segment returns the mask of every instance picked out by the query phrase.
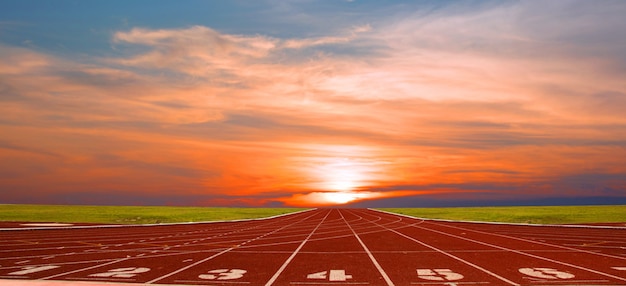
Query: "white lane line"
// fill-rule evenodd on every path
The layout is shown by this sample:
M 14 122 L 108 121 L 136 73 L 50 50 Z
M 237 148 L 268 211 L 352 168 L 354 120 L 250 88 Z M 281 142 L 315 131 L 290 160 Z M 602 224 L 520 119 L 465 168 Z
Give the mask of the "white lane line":
M 49 227 L 38 227 L 16 228 L 0 228 L 0 232 L 4 231 L 8 232 L 15 231 L 27 231 L 32 230 L 55 229 L 84 229 L 127 228 L 155 227 L 164 226 L 183 226 L 205 224 L 227 223 L 240 222 L 254 222 L 267 220 L 271 220 L 275 218 L 280 218 L 303 213 L 316 210 L 315 207 L 311 209 L 307 209 L 295 212 L 282 214 L 268 217 L 247 219 L 228 220 L 210 221 L 191 222 L 173 223 L 146 224 L 128 225 L 99 225 L 77 226 Z
M 244 242 L 239 245 L 234 246 L 211 256 L 189 265 L 181 268 L 177 270 L 144 283 L 145 284 L 151 284 L 155 282 L 166 278 L 174 275 L 191 268 L 197 265 L 201 264 L 214 258 L 230 251 L 249 242 Z M 314 215 L 309 216 L 298 221 L 284 226 L 259 236 L 252 240 L 253 241 L 274 233 L 291 226 L 297 224 L 310 218 L 310 217 Z
M 537 255 L 532 254 L 517 250 L 488 243 L 448 233 L 424 227 L 418 226 L 414 226 L 414 227 L 442 234 L 448 236 L 480 244 L 491 247 L 508 251 L 526 256 L 551 262 L 586 271 L 590 272 L 622 281 L 626 281 L 626 278 L 616 276 L 606 273 L 581 266 L 557 260 Z
M 191 285 L 205 285 L 206 281 L 204 280 L 177 280 L 173 282 L 180 283 L 195 283 Z M 245 284 L 247 285 L 252 283 L 250 282 L 244 282 L 226 281 L 219 281 L 219 284 L 226 284 L 226 285 L 230 284 L 234 285 L 241 284 Z M 179 284 L 175 284 L 177 285 L 171 285 L 174 286 L 179 286 Z M 166 285 L 164 284 L 158 284 L 161 285 Z
M 587 225 L 577 225 L 555 224 L 542 224 L 520 223 L 500 222 L 478 221 L 460 220 L 440 219 L 426 218 L 416 217 L 408 215 L 381 210 L 372 208 L 367 208 L 370 210 L 389 214 L 395 216 L 403 216 L 409 218 L 420 220 L 433 221 L 443 222 L 464 223 L 482 224 L 489 225 L 517 226 L 544 227 L 557 227 L 567 229 L 583 228 L 592 229 L 626 229 L 626 227 L 622 226 L 609 226 Z
M 93 266 L 79 269 L 72 271 L 57 274 L 41 278 L 38 280 L 46 280 L 66 275 L 73 274 L 78 272 L 85 271 L 104 266 L 121 262 L 132 259 L 134 258 L 128 256 L 127 257 L 110 261 L 106 263 L 100 264 Z M 298 223 L 305 220 L 312 216 L 309 216 L 295 223 L 294 224 Z M 176 253 L 172 255 L 178 255 L 183 254 L 185 253 Z M 66 254 L 68 255 L 77 254 L 73 252 L 73 253 Z M 76 263 L 86 263 L 81 261 L 80 261 Z M 168 249 L 170 248 L 165 248 Z M 164 255 L 167 256 L 169 255 Z
M 179 269 L 162 276 L 154 279 L 144 283 L 147 284 L 151 284 L 155 282 L 171 276 L 186 270 L 192 267 L 200 264 L 210 260 L 225 253 L 230 251 L 236 247 L 232 247 L 206 258 L 182 268 Z
M 117 263 L 125 261 L 129 259 L 128 257 L 126 258 L 118 259 L 107 263 L 99 264 L 90 267 L 78 269 L 73 271 L 66 272 L 44 277 L 37 280 L 47 280 L 58 277 L 75 273 L 88 270 Z
M 382 276 L 385 281 L 389 286 L 393 286 L 394 284 L 386 273 L 375 258 L 371 252 L 364 243 L 358 235 L 353 228 L 348 222 L 343 215 L 339 209 L 338 211 L 339 213 L 346 224 L 352 232 L 368 255 L 370 259 L 377 269 Z M 378 223 L 373 222 L 376 224 Z
M 398 231 L 376 223 L 374 223 L 388 230 L 408 239 L 442 254 L 475 268 L 494 277 L 507 283 L 507 284 L 519 286 L 520 284 L 516 283 L 486 269 L 478 265 L 472 263 L 459 257 L 458 257 L 440 249 L 425 243 L 412 237 L 402 233 Z
M 467 285 L 486 284 L 492 284 L 488 282 L 448 282 L 445 284 L 450 285 Z M 411 282 L 411 285 L 446 285 L 441 283 L 443 282 Z
M 590 251 L 585 250 L 576 248 L 559 245 L 544 242 L 536 241 L 508 235 L 495 233 L 486 232 L 478 230 L 471 229 L 454 226 L 447 225 L 431 222 L 430 223 L 445 227 L 452 228 L 479 233 L 497 236 L 505 238 L 512 239 L 547 246 L 558 248 L 565 249 L 572 251 L 580 252 L 597 255 L 624 260 L 626 260 L 626 258 L 614 255 L 607 254 Z
M 231 234 L 239 232 L 250 229 L 250 227 L 246 227 L 238 230 L 229 232 L 227 233 L 215 234 L 211 237 L 204 238 L 199 241 L 204 241 L 208 239 L 211 239 L 228 234 Z M 25 250 L 29 251 L 34 250 L 41 250 L 54 249 L 52 248 L 40 248 L 36 249 L 21 249 L 17 250 L 13 249 L 4 251 L 0 250 L 0 252 L 12 252 Z M 325 236 L 325 238 L 321 238 L 309 240 L 309 241 L 313 241 L 325 239 L 332 239 L 341 237 L 339 236 Z M 159 244 L 166 246 L 168 246 L 163 244 L 170 244 L 173 242 L 180 242 L 180 240 L 170 240 L 168 241 L 160 241 Z M 15 257 L 15 256 L 10 259 L 20 259 L 37 258 L 41 256 L 33 256 Z M 343 229 L 339 229 L 336 231 L 325 232 L 329 235 L 335 232 L 343 232 Z M 256 229 L 260 229 L 264 227 L 261 226 L 257 226 Z M 87 250 L 93 252 L 99 251 L 98 250 Z M 125 244 L 117 244 L 116 246 L 122 246 Z M 82 247 L 69 247 L 72 248 L 85 248 L 81 246 Z M 352 235 L 351 234 L 345 235 L 343 236 L 347 237 Z M 152 247 L 148 247 L 147 250 L 151 250 Z M 269 223 L 265 225 L 276 224 L 274 223 Z M 145 235 L 141 235 L 140 237 L 145 237 Z M 150 238 L 151 241 L 156 238 Z M 298 243 L 302 241 L 299 238 Z M 343 221 L 339 222 L 343 225 Z M 326 226 L 328 221 L 327 220 L 325 224 Z M 104 243 L 101 239 L 100 242 Z M 60 254 L 63 255 L 68 255 L 66 254 Z M 166 237 L 163 236 L 159 238 Z M 138 237 L 134 239 L 139 239 Z M 60 249 L 65 247 L 60 247 Z M 1 260 L 5 258 L 0 258 Z
M 413 227 L 422 229 L 434 232 L 464 240 L 499 249 L 523 255 L 547 261 L 590 272 L 622 281 L 626 281 L 626 278 L 616 276 L 606 273 L 581 266 L 557 260 L 532 254 L 518 250 L 500 246 L 468 238 L 429 228 L 414 225 Z M 445 225 L 433 222 L 428 222 L 435 225 L 458 229 L 466 231 L 471 231 L 486 234 L 498 236 L 511 239 L 516 239 L 524 241 L 527 240 L 508 236 L 484 232 L 475 230 L 452 226 Z M 528 240 L 528 242 L 532 242 L 549 246 L 577 251 L 581 252 L 592 253 L 590 252 L 567 247 L 557 247 L 559 246 L 540 242 L 536 242 Z M 376 210 L 374 210 L 394 216 L 397 215 L 392 213 Z
M 294 258 L 301 249 L 307 242 L 314 233 L 320 226 L 328 216 L 330 214 L 330 210 L 326 215 L 310 233 L 301 243 L 297 248 L 276 272 L 265 285 L 265 286 L 269 286 L 273 284 L 280 275 L 285 269 L 287 266 Z
M 291 285 L 368 285 L 371 283 L 367 282 L 342 282 L 339 284 L 336 282 L 290 282 Z

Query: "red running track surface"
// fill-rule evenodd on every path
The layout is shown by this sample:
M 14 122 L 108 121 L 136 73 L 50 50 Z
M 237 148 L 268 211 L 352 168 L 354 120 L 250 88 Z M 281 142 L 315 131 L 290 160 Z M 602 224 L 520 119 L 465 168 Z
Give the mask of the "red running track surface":
M 58 227 L 25 229 L 5 228 L 0 230 L 0 285 L 129 285 L 144 284 L 167 285 L 626 285 L 626 228 L 610 227 L 538 226 L 437 221 L 418 219 L 366 209 L 317 209 L 268 219 L 231 222 L 138 226 L 78 227 Z

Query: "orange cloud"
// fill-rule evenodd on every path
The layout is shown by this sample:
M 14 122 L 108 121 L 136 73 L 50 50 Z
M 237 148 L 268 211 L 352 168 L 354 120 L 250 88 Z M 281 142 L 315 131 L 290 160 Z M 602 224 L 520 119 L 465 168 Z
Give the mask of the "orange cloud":
M 555 186 L 580 174 L 592 184 L 609 186 L 609 192 L 622 195 L 626 134 L 624 76 L 609 65 L 611 56 L 581 55 L 579 49 L 563 47 L 527 32 L 508 16 L 528 13 L 514 8 L 492 8 L 475 14 L 451 14 L 433 18 L 408 18 L 351 28 L 347 32 L 317 37 L 279 38 L 267 35 L 231 34 L 200 26 L 177 29 L 135 28 L 114 33 L 111 40 L 121 56 L 70 59 L 22 48 L 0 46 L 0 100 L 0 159 L 5 163 L 0 168 L 2 189 L 28 196 L 92 191 L 200 197 L 197 203 L 263 205 L 279 202 L 288 205 L 324 205 L 444 192 L 451 195 L 477 191 L 563 194 Z M 584 190 L 572 188 L 567 193 L 584 194 Z M 360 52 L 340 53 L 340 49 Z

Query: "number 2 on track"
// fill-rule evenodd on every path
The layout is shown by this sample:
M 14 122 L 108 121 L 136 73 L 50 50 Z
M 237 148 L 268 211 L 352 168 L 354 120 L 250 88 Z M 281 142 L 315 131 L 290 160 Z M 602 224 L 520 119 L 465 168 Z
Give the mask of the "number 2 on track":
M 101 277 L 122 278 L 131 278 L 137 275 L 137 274 L 144 273 L 150 271 L 150 268 L 142 267 L 128 267 L 126 268 L 122 268 L 112 269 L 106 272 L 93 274 L 92 274 L 88 276 L 97 277 Z

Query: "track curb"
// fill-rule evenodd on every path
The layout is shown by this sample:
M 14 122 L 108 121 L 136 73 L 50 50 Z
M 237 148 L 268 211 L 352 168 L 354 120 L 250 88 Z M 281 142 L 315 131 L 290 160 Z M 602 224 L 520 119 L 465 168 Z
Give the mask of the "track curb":
M 584 225 L 556 224 L 542 224 L 520 223 L 494 222 L 482 221 L 451 220 L 447 219 L 440 219 L 424 218 L 407 215 L 403 214 L 395 213 L 377 209 L 371 208 L 366 209 L 388 214 L 395 215 L 415 219 L 427 221 L 452 222 L 465 223 L 485 224 L 496 225 L 510 225 L 521 226 L 544 227 L 553 227 L 576 228 L 603 229 L 626 229 L 626 227 L 614 226 L 606 226 Z
M 110 228 L 137 227 L 145 227 L 164 226 L 181 225 L 206 224 L 232 222 L 259 221 L 267 220 L 281 217 L 291 215 L 302 213 L 315 210 L 317 208 L 308 209 L 296 212 L 277 215 L 269 217 L 255 218 L 247 219 L 225 220 L 210 221 L 190 222 L 170 223 L 148 224 L 125 224 L 103 225 L 72 226 L 46 227 L 38 227 L 16 228 L 0 228 L 0 231 L 21 231 L 44 230 L 52 230 L 75 229 L 87 229 Z

